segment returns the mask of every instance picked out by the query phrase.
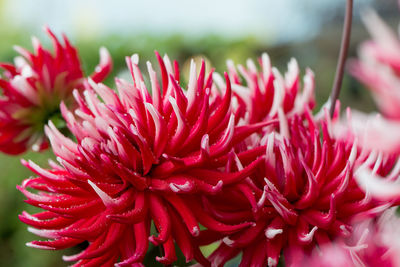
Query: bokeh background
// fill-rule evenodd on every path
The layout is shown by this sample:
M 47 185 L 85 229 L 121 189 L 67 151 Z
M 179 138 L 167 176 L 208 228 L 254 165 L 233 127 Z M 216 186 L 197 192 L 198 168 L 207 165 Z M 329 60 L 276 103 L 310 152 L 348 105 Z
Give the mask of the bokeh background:
M 0 61 L 12 61 L 16 54 L 12 46 L 17 44 L 31 49 L 31 36 L 35 35 L 49 48 L 50 42 L 41 29 L 43 25 L 48 25 L 57 34 L 66 33 L 79 50 L 84 68 L 89 74 L 98 61 L 98 50 L 102 45 L 108 48 L 114 60 L 114 71 L 111 76 L 119 75 L 126 76 L 124 57 L 138 52 L 143 63 L 147 60 L 155 61 L 154 50 L 158 50 L 161 54 L 167 53 L 185 67 L 190 58 L 206 57 L 210 66 L 214 66 L 219 73 L 226 69 L 225 63 L 228 58 L 244 65 L 247 58 L 255 59 L 263 52 L 268 52 L 274 65 L 285 73 L 287 62 L 293 57 L 297 59 L 302 70 L 309 67 L 315 71 L 318 103 L 323 104 L 328 98 L 335 71 L 340 42 L 345 1 L 341 0 L 205 0 L 201 1 L 159 0 L 138 1 L 126 0 L 101 1 L 97 0 L 0 0 Z M 26 247 L 25 243 L 35 238 L 17 218 L 23 209 L 33 210 L 23 203 L 23 196 L 14 187 L 32 174 L 20 164 L 21 157 L 0 156 L 0 266 L 68 266 L 59 259 L 64 254 L 73 253 L 73 251 L 52 252 L 41 251 Z M 357 44 L 369 37 L 360 20 L 360 13 L 364 9 L 372 6 L 396 30 L 399 22 L 399 13 L 396 0 L 355 0 L 353 31 L 350 52 L 351 57 L 356 56 Z M 375 109 L 374 105 L 365 89 L 357 82 L 347 75 L 344 80 L 344 86 L 340 97 L 344 106 L 348 105 L 366 111 Z M 22 158 L 31 159 L 45 167 L 49 158 L 53 158 L 51 151 L 39 154 L 27 153 Z M 113 86 L 113 81 L 110 77 L 106 82 L 109 86 Z M 230 266 L 236 266 L 234 260 Z

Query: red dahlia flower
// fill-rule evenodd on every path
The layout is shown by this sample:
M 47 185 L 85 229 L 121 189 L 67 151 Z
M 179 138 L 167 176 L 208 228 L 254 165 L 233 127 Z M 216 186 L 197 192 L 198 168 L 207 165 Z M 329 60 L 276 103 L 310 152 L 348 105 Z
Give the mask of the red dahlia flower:
M 391 157 L 368 155 L 357 150 L 357 144 L 332 138 L 332 125 L 326 109 L 325 117 L 320 121 L 322 132 L 309 111 L 302 116 L 296 115 L 285 123 L 281 123 L 280 134 L 273 132 L 265 136 L 265 164 L 261 164 L 244 184 L 253 190 L 253 194 L 243 195 L 242 199 L 247 198 L 249 205 L 228 205 L 235 193 L 227 189 L 221 194 L 208 197 L 204 204 L 211 214 L 218 215 L 226 223 L 237 223 L 250 220 L 248 211 L 252 211 L 255 222 L 253 226 L 225 236 L 211 231 L 203 232 L 200 239 L 203 245 L 222 238 L 222 244 L 208 257 L 215 266 L 221 266 L 227 261 L 242 251 L 243 255 L 240 266 L 276 266 L 282 251 L 286 266 L 299 266 L 302 260 L 313 251 L 316 246 L 320 247 L 340 237 L 349 236 L 352 232 L 351 226 L 355 221 L 376 216 L 395 203 L 375 199 L 361 190 L 355 181 L 354 174 L 358 168 L 373 168 L 379 175 L 391 179 L 389 173 L 392 168 L 398 177 L 398 168 L 393 168 L 395 160 Z
M 47 147 L 48 143 L 44 135 L 44 126 L 49 119 L 57 120 L 60 112 L 59 105 L 61 101 L 68 103 L 72 100 L 72 92 L 74 88 L 81 89 L 84 76 L 76 48 L 72 46 L 67 38 L 63 37 L 64 43 L 63 45 L 49 29 L 45 28 L 53 43 L 54 49 L 54 54 L 43 48 L 37 39 L 33 38 L 34 54 L 21 47 L 15 47 L 22 57 L 15 58 L 15 65 L 7 63 L 0 63 L 0 67 L 4 70 L 3 77 L 0 76 L 0 85 L 2 92 L 0 99 L 0 151 L 10 154 L 18 154 L 24 152 L 28 149 L 41 150 Z M 100 83 L 110 72 L 112 67 L 111 57 L 105 48 L 100 48 L 100 63 L 90 78 Z
M 246 177 L 261 162 L 261 158 L 254 160 L 240 171 L 225 171 L 224 167 L 229 161 L 228 153 L 246 137 L 274 121 L 252 125 L 235 126 L 235 117 L 231 111 L 231 84 L 226 74 L 226 82 L 220 90 L 212 83 L 212 72 L 206 78 L 204 61 L 197 78 L 193 62 L 187 92 L 180 87 L 179 67 L 175 61 L 172 66 L 167 56 L 163 59 L 157 54 L 162 80 L 161 85 L 151 64 L 147 63 L 152 93 L 150 94 L 138 66 L 138 57 L 126 58 L 133 78 L 133 84 L 116 78 L 118 94 L 104 85 L 90 82 L 91 87 L 85 90 L 82 97 L 77 90 L 73 93 L 79 107 L 72 113 L 62 103 L 61 110 L 70 131 L 76 138 L 76 142 L 62 135 L 51 122 L 45 130 L 61 166 L 52 162 L 50 170 L 43 169 L 32 162 L 23 163 L 39 176 L 25 181 L 19 188 L 27 198 L 27 203 L 47 210 L 33 215 L 23 212 L 19 219 L 33 227 L 30 231 L 49 240 L 29 242 L 28 246 L 45 249 L 65 249 L 88 240 L 89 246 L 79 254 L 63 258 L 67 261 L 78 261 L 76 265 L 107 266 L 119 261 L 118 266 L 128 266 L 142 263 L 151 242 L 163 247 L 164 255 L 155 259 L 164 264 L 172 264 L 176 259 L 174 243 L 180 247 L 188 262 L 194 258 L 203 265 L 209 264 L 202 255 L 194 238 L 200 234 L 200 224 L 211 230 L 226 234 L 248 227 L 250 222 L 229 225 L 218 221 L 199 206 L 201 196 L 216 193 L 226 186 L 234 184 Z M 238 156 L 242 160 L 250 155 L 260 153 L 256 148 Z M 158 235 L 150 233 L 152 221 L 157 229 Z M 39 194 L 30 192 L 27 188 L 38 190 Z

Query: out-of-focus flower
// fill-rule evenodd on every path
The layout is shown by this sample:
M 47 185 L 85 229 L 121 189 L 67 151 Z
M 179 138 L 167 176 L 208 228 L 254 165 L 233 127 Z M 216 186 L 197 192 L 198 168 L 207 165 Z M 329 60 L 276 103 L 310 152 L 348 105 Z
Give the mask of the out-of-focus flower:
M 379 17 L 374 11 L 369 10 L 365 13 L 364 20 L 365 24 L 373 39 L 362 44 L 359 50 L 359 59 L 351 61 L 349 65 L 349 70 L 354 76 L 365 84 L 372 92 L 375 100 L 381 112 L 388 118 L 393 119 L 400 120 L 400 40 L 395 34 Z
M 398 160 L 395 166 L 391 172 L 388 176 L 384 178 L 379 174 L 377 173 L 377 169 L 372 169 L 363 166 L 358 169 L 355 174 L 355 178 L 361 189 L 368 194 L 375 198 L 389 203 L 398 202 L 400 198 L 400 160 Z M 382 153 L 378 154 L 373 152 L 372 154 L 375 158 L 378 161 L 382 160 Z
M 399 257 L 400 249 L 400 235 L 399 228 L 400 220 L 394 208 L 384 212 L 377 221 L 371 219 L 360 222 L 353 226 L 354 230 L 351 236 L 345 239 L 339 239 L 334 242 L 315 249 L 312 256 L 302 262 L 302 266 L 317 267 L 325 267 L 346 266 L 350 267 L 379 266 L 396 267 L 400 266 L 400 261 Z
M 23 163 L 39 176 L 25 180 L 19 188 L 26 197 L 28 203 L 46 210 L 33 215 L 24 212 L 19 218 L 32 227 L 29 231 L 51 240 L 29 242 L 29 246 L 45 249 L 64 249 L 88 240 L 89 246 L 78 255 L 64 256 L 65 261 L 77 261 L 77 265 L 105 266 L 119 261 L 118 266 L 128 266 L 142 263 L 150 242 L 162 246 L 164 255 L 155 259 L 164 264 L 172 264 L 176 259 L 175 242 L 189 261 L 194 258 L 206 267 L 209 262 L 203 257 L 194 238 L 199 235 L 200 225 L 224 235 L 250 226 L 252 222 L 242 222 L 238 224 L 223 224 L 201 207 L 202 196 L 218 193 L 224 186 L 231 186 L 245 178 L 263 161 L 262 157 L 256 158 L 263 152 L 256 148 L 237 155 L 239 160 L 251 159 L 248 165 L 235 172 L 224 168 L 229 162 L 232 149 L 250 135 L 276 121 L 240 126 L 235 126 L 235 117 L 231 111 L 232 92 L 229 77 L 225 75 L 226 83 L 218 89 L 212 82 L 212 72 L 206 78 L 204 61 L 197 77 L 196 67 L 193 62 L 187 91 L 180 87 L 179 69 L 176 62 L 171 63 L 167 56 L 162 59 L 157 53 L 161 74 L 161 84 L 149 61 L 147 66 L 152 94 L 150 94 L 138 65 L 138 55 L 126 59 L 133 78 L 133 84 L 116 78 L 117 93 L 102 84 L 90 82 L 91 87 L 83 91 L 83 98 L 78 91 L 74 91 L 74 97 L 79 106 L 72 114 L 62 103 L 61 109 L 69 130 L 76 138 L 76 142 L 62 135 L 51 122 L 45 130 L 61 166 L 51 162 L 51 170 L 42 169 L 31 161 Z M 149 233 L 153 222 L 158 234 Z M 39 193 L 29 192 L 27 188 L 36 189 Z
M 72 46 L 67 38 L 63 37 L 64 43 L 63 45 L 49 29 L 45 27 L 45 30 L 53 42 L 54 54 L 43 48 L 37 39 L 33 38 L 34 54 L 21 47 L 15 47 L 21 56 L 15 58 L 15 64 L 0 63 L 0 67 L 4 70 L 3 74 L 0 78 L 0 85 L 2 92 L 0 99 L 0 151 L 10 154 L 18 154 L 30 149 L 38 151 L 48 147 L 48 143 L 44 135 L 44 125 L 50 120 L 62 124 L 59 107 L 61 100 L 68 104 L 72 99 L 72 92 L 74 88 L 83 89 L 84 75 L 76 48 Z M 112 66 L 110 55 L 105 48 L 100 48 L 100 62 L 91 77 L 95 82 L 100 82 L 110 73 Z
M 374 151 L 380 151 L 384 153 L 395 154 L 400 153 L 400 121 L 385 118 L 380 114 L 373 113 L 371 114 L 366 114 L 359 111 L 348 108 L 346 114 L 347 115 L 334 125 L 334 135 L 338 138 L 357 140 L 360 149 Z
M 364 155 L 369 154 L 369 162 L 380 162 L 383 160 L 397 161 L 391 172 L 384 177 L 378 172 L 379 164 L 374 168 L 364 164 L 358 167 L 353 176 L 361 189 L 372 197 L 383 201 L 394 202 L 400 200 L 400 162 L 399 158 L 400 148 L 400 122 L 395 120 L 385 119 L 379 114 L 366 114 L 356 111 L 348 109 L 346 119 L 342 119 L 338 122 L 334 124 L 333 131 L 336 138 L 349 141 L 357 144 L 359 153 Z
M 382 201 L 372 197 L 360 189 L 354 177 L 358 168 L 370 168 L 383 177 L 390 179 L 389 171 L 396 168 L 394 158 L 359 152 L 355 142 L 333 138 L 331 120 L 325 108 L 325 116 L 317 123 L 308 110 L 302 116 L 296 115 L 288 119 L 286 123 L 280 122 L 280 133 L 272 132 L 263 137 L 266 151 L 265 164 L 258 166 L 254 173 L 244 183 L 253 190 L 254 194 L 243 195 L 249 202 L 247 207 L 228 208 L 227 192 L 221 197 L 208 197 L 207 208 L 216 214 L 230 214 L 220 217 L 231 219 L 225 223 L 240 223 L 247 211 L 252 209 L 256 225 L 227 236 L 205 231 L 203 239 L 210 242 L 222 239 L 220 246 L 209 258 L 216 266 L 222 266 L 226 261 L 243 251 L 241 266 L 277 266 L 282 251 L 286 266 L 296 266 L 317 247 L 321 247 L 339 238 L 350 236 L 353 223 L 368 218 L 374 218 L 392 205 L 399 203 L 394 201 Z
M 366 85 L 371 90 L 379 109 L 383 115 L 366 115 L 356 111 L 347 111 L 347 121 L 337 124 L 335 128 L 335 134 L 340 138 L 347 139 L 351 138 L 358 141 L 360 149 L 374 151 L 372 153 L 378 161 L 383 157 L 395 157 L 400 155 L 400 39 L 380 18 L 373 10 L 368 10 L 363 16 L 365 24 L 373 39 L 361 45 L 359 52 L 359 59 L 351 61 L 349 65 L 349 69 L 352 74 Z M 400 188 L 398 178 L 400 166 L 394 169 L 388 180 L 383 178 L 375 171 L 368 168 L 360 168 L 355 175 L 357 181 L 362 189 L 367 192 L 372 196 L 379 199 L 389 201 L 395 201 L 399 199 L 400 195 Z

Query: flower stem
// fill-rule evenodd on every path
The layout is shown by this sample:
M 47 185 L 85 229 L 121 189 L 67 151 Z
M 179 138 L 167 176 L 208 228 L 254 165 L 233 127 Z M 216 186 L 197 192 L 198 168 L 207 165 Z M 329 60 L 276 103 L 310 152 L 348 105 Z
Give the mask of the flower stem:
M 352 20 L 353 6 L 353 0 L 347 0 L 345 17 L 344 22 L 342 37 L 339 59 L 337 65 L 335 77 L 334 82 L 332 88 L 330 99 L 330 113 L 332 117 L 334 115 L 335 107 L 336 100 L 338 99 L 342 83 L 344 72 L 345 62 L 347 57 L 350 40 Z

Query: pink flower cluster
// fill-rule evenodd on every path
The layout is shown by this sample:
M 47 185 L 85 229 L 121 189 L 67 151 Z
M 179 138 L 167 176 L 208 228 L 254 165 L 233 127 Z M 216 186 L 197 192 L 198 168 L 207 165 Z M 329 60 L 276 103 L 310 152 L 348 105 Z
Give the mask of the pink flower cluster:
M 116 91 L 100 83 L 111 69 L 111 61 L 105 49 L 101 50 L 101 62 L 95 73 L 86 79 L 82 73 L 76 51 L 64 37 L 64 47 L 49 30 L 55 48 L 54 56 L 34 41 L 36 55 L 19 49 L 28 61 L 17 61 L 15 65 L 1 64 L 6 71 L 0 85 L 4 90 L 1 108 L 0 147 L 6 153 L 19 153 L 34 145 L 44 148 L 47 141 L 42 134 L 44 121 L 50 119 L 44 130 L 59 163 L 51 161 L 48 168 L 43 168 L 30 161 L 21 162 L 37 176 L 24 180 L 18 188 L 26 197 L 26 202 L 43 210 L 34 214 L 23 212 L 18 218 L 29 226 L 28 230 L 44 239 L 26 243 L 31 247 L 50 250 L 63 249 L 80 245 L 82 252 L 62 257 L 66 261 L 76 262 L 74 266 L 141 266 L 151 247 L 160 246 L 160 254 L 154 259 L 165 265 L 172 265 L 177 259 L 177 248 L 182 252 L 187 262 L 195 261 L 200 266 L 221 266 L 241 253 L 240 266 L 276 266 L 283 259 L 286 266 L 330 266 L 323 261 L 328 257 L 341 261 L 340 266 L 361 266 L 372 263 L 384 266 L 398 266 L 398 245 L 389 232 L 398 220 L 388 209 L 400 204 L 400 195 L 395 188 L 385 195 L 388 185 L 396 184 L 400 174 L 398 155 L 362 145 L 361 138 L 352 123 L 342 123 L 337 103 L 335 113 L 331 118 L 325 108 L 315 115 L 314 76 L 312 70 L 306 70 L 302 83 L 298 64 L 294 59 L 289 62 L 287 73 L 283 75 L 271 65 L 268 55 L 262 54 L 257 65 L 249 59 L 245 66 L 228 61 L 228 71 L 223 77 L 213 71 L 207 74 L 204 61 L 199 67 L 192 61 L 186 89 L 183 84 L 178 63 L 156 53 L 158 73 L 148 61 L 147 72 L 140 70 L 138 54 L 125 58 L 133 82 L 115 78 Z M 353 72 L 373 87 L 380 103 L 384 103 L 384 114 L 395 119 L 399 101 L 390 106 L 386 100 L 395 101 L 393 83 L 397 73 L 396 57 L 385 57 L 385 50 L 373 43 L 366 46 L 367 54 L 376 56 L 378 63 L 391 68 L 389 80 L 377 80 L 375 72 L 362 62 L 354 63 Z M 54 112 L 60 112 L 71 135 L 64 135 L 51 118 Z M 216 250 L 205 256 L 201 247 L 217 242 Z

